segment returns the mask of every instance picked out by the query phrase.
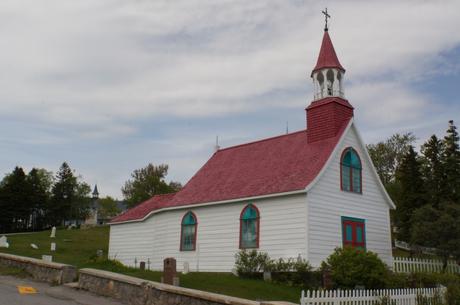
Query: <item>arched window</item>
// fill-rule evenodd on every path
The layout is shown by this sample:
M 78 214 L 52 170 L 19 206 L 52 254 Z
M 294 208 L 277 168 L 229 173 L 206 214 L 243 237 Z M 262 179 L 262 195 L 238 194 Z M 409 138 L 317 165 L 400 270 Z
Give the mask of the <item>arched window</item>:
M 362 193 L 362 170 L 361 161 L 358 154 L 353 148 L 349 147 L 344 150 L 342 154 L 341 163 L 341 190 L 348 191 L 358 193 Z
M 181 227 L 181 240 L 180 251 L 194 251 L 196 248 L 197 225 L 197 219 L 194 213 L 190 211 L 185 214 L 182 220 Z
M 259 211 L 254 205 L 250 204 L 245 207 L 241 213 L 240 220 L 240 249 L 255 248 L 259 248 Z

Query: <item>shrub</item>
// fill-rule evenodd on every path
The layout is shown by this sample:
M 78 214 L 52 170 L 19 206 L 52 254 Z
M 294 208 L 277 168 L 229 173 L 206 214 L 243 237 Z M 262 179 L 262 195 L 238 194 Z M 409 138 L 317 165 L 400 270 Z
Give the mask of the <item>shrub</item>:
M 312 271 L 311 265 L 304 259 L 299 258 L 295 259 L 293 258 L 285 259 L 281 258 L 275 261 L 270 258 L 267 253 L 263 252 L 241 250 L 236 256 L 235 266 L 239 276 L 241 277 L 258 278 L 262 278 L 262 272 L 266 271 L 270 271 L 272 276 L 272 280 L 276 282 L 290 284 L 288 285 L 302 286 L 306 289 L 319 288 L 321 281 L 321 274 L 317 271 Z
M 259 277 L 261 272 L 266 270 L 271 268 L 272 262 L 267 253 L 263 252 L 258 252 L 255 250 L 248 251 L 242 250 L 236 254 L 235 257 L 236 258 L 235 265 L 238 275 L 244 277 Z
M 389 272 L 387 278 L 386 288 L 432 288 L 437 287 L 440 285 L 447 287 L 446 302 L 447 305 L 460 305 L 460 275 L 445 273 L 435 273 L 419 272 L 408 274 L 397 273 Z M 419 304 L 424 304 L 425 300 L 420 296 Z
M 411 277 L 416 286 L 414 287 L 435 287 L 440 284 L 447 286 L 453 283 L 460 285 L 460 275 L 456 274 L 444 273 L 434 273 L 420 272 L 415 273 L 411 273 Z
M 336 248 L 334 252 L 327 258 L 326 262 L 322 262 L 322 270 L 330 270 L 332 280 L 335 288 L 352 289 L 358 286 L 363 286 L 369 289 L 379 289 L 384 288 L 388 272 L 387 268 L 383 261 L 379 259 L 377 255 L 370 251 L 361 250 L 349 247 L 343 248 Z
M 375 305 L 397 305 L 397 304 L 396 300 L 390 300 L 392 299 L 388 296 L 384 296 L 380 298 Z
M 396 289 L 412 287 L 410 285 L 410 274 L 401 273 L 397 273 L 389 271 L 385 279 L 385 288 L 392 289 Z
M 271 264 L 272 278 L 275 282 L 286 283 L 290 285 L 301 286 L 305 289 L 312 289 L 320 287 L 321 283 L 321 273 L 317 271 L 315 272 L 312 267 L 307 260 L 303 259 L 296 259 L 290 258 L 286 260 L 281 258 Z
M 451 284 L 448 285 L 447 288 L 446 300 L 448 305 L 460 305 L 460 280 L 459 282 Z
M 445 305 L 444 300 L 443 302 L 443 297 L 440 293 L 436 291 L 433 296 L 434 297 L 430 297 L 422 295 L 417 295 L 416 300 L 416 304 L 419 305 Z

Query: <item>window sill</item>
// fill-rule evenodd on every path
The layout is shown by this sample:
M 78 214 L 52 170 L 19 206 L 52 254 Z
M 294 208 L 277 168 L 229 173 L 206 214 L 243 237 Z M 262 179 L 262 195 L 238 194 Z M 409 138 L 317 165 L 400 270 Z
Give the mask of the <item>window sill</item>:
M 259 246 L 255 246 L 253 247 L 239 247 L 240 250 L 248 250 L 255 249 L 259 249 Z
M 363 195 L 363 192 L 362 191 L 360 192 L 349 191 L 347 190 L 341 189 L 341 191 L 352 194 Z

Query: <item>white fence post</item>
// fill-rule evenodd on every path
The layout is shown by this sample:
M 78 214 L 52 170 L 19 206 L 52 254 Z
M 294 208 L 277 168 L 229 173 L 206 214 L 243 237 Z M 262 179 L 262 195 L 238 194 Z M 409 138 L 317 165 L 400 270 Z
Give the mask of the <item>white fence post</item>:
M 300 305 L 308 305 L 312 304 L 317 305 L 338 305 L 342 304 L 353 305 L 364 305 L 362 304 L 372 305 L 381 300 L 382 297 L 386 296 L 390 298 L 394 305 L 416 305 L 417 296 L 420 295 L 430 298 L 430 303 L 432 303 L 435 295 L 438 294 L 445 299 L 446 287 L 441 287 L 437 288 L 421 288 L 399 289 L 371 290 L 313 290 L 301 291 Z
M 393 257 L 393 271 L 403 273 L 418 272 L 442 272 L 443 263 L 439 260 L 421 259 L 413 258 Z M 460 266 L 454 261 L 448 261 L 446 272 L 451 273 L 460 273 Z

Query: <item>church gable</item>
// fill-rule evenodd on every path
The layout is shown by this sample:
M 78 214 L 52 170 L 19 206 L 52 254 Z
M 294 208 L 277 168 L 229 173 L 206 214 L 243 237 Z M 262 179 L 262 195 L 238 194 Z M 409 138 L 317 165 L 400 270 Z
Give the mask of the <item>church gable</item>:
M 393 205 L 387 196 L 373 167 L 372 163 L 353 123 L 351 123 L 320 176 L 310 189 L 307 196 L 309 235 L 309 260 L 314 264 L 318 264 L 326 258 L 337 246 L 350 245 L 357 245 L 378 253 L 381 258 L 389 262 L 391 258 L 391 248 L 389 210 Z

